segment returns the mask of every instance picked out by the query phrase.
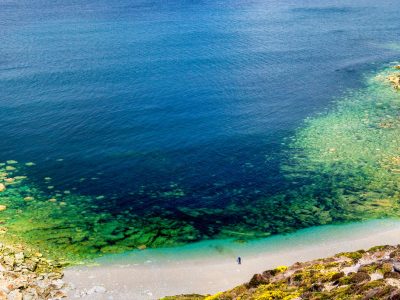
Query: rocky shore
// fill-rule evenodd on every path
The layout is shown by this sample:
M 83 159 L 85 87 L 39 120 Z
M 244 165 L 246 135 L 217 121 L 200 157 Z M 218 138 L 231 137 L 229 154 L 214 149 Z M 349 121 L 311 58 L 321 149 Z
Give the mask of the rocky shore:
M 301 263 L 296 263 L 289 267 L 283 266 L 254 275 L 248 282 L 225 292 L 207 296 L 197 295 L 184 295 L 162 298 L 164 300 L 250 300 L 297 299 L 295 300 L 310 299 L 387 299 L 393 300 L 400 299 L 400 245 L 396 246 L 378 246 L 365 251 L 347 252 L 338 254 L 332 257 Z
M 387 79 L 389 80 L 389 81 L 393 86 L 396 90 L 400 90 L 400 75 L 399 73 L 396 73 L 389 75 Z M 393 67 L 395 68 L 393 69 L 400 70 L 400 65 L 398 65 Z
M 12 246 L 0 244 L 0 300 L 25 300 L 48 299 L 60 299 L 66 297 L 67 286 L 63 280 L 62 263 L 44 258 L 42 253 L 28 247 L 21 245 Z
M 397 90 L 400 90 L 400 74 L 393 74 L 389 76 L 388 75 L 388 80 L 392 83 L 393 87 Z M 400 70 L 400 65 L 399 65 L 395 67 L 396 69 Z

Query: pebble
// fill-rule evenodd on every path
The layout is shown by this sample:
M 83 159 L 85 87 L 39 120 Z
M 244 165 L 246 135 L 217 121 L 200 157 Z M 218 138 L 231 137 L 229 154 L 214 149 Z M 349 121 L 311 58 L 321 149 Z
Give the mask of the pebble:
M 10 246 L 0 243 L 0 300 L 27 300 L 50 299 L 60 299 L 66 297 L 66 290 L 67 286 L 62 279 L 63 275 L 59 263 L 43 258 L 31 249 L 22 245 L 16 246 Z M 36 273 L 36 269 L 40 270 L 40 273 Z
M 106 288 L 105 288 L 102 286 L 95 286 L 93 287 L 87 291 L 87 294 L 90 295 L 96 293 L 104 293 L 106 292 Z

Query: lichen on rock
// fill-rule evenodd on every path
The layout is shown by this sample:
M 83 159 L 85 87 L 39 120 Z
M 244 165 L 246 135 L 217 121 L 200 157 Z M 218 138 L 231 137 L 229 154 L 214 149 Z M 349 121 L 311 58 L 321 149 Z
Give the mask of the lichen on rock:
M 363 251 L 340 253 L 332 257 L 301 263 L 297 263 L 277 273 L 277 269 L 269 270 L 253 276 L 250 282 L 236 287 L 228 291 L 209 296 L 185 295 L 164 298 L 164 300 L 196 300 L 200 299 L 211 300 L 272 300 L 293 299 L 300 300 L 335 299 L 339 300 L 350 299 L 396 299 L 400 294 L 400 273 L 392 270 L 393 265 L 399 261 L 395 258 L 400 251 L 400 246 L 382 246 Z M 385 275 L 378 277 L 373 276 L 377 271 Z M 351 268 L 352 272 L 346 273 Z

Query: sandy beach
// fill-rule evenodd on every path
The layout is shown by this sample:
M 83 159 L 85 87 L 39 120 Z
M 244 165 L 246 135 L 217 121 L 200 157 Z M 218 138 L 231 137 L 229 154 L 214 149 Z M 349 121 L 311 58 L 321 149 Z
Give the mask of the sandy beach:
M 68 268 L 65 273 L 65 281 L 71 284 L 73 288 L 69 294 L 69 298 L 98 299 L 157 299 L 164 296 L 188 293 L 210 294 L 231 288 L 241 283 L 248 281 L 253 274 L 281 265 L 288 265 L 298 261 L 305 261 L 332 255 L 339 252 L 370 248 L 372 246 L 388 244 L 393 245 L 400 243 L 400 220 L 377 220 L 341 225 L 331 225 L 315 227 L 297 231 L 291 234 L 274 236 L 270 238 L 240 244 L 229 241 L 213 241 L 203 242 L 179 248 L 159 249 L 152 249 L 119 255 L 111 255 L 96 261 L 97 266 L 83 266 Z M 237 265 L 236 260 L 237 256 L 241 256 L 243 261 L 242 265 Z

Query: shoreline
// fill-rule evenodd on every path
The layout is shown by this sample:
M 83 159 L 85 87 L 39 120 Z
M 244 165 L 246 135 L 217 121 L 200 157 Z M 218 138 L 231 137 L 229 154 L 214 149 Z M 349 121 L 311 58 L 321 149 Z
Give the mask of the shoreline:
M 62 280 L 64 263 L 46 258 L 42 253 L 26 245 L 20 244 L 5 244 L 1 242 L 0 245 L 0 299 L 5 300 L 32 299 L 30 300 L 41 299 L 60 299 L 66 297 L 69 286 Z
M 222 240 L 209 240 L 171 248 L 146 248 L 146 244 L 134 242 L 137 248 L 146 250 L 136 250 L 115 255 L 110 254 L 94 260 L 98 266 L 76 266 L 65 269 L 65 279 L 74 288 L 68 293 L 71 298 L 79 297 L 86 299 L 157 299 L 164 296 L 193 293 L 204 294 L 211 294 L 228 289 L 245 281 L 254 274 L 269 268 L 325 257 L 344 251 L 352 251 L 388 244 L 392 245 L 400 244 L 400 219 L 379 219 L 355 223 L 319 226 L 302 229 L 290 234 L 281 234 L 240 244 L 232 239 Z M 53 198 L 35 203 L 30 189 L 28 195 L 24 187 L 20 191 L 13 187 L 20 184 L 27 176 L 15 176 L 17 161 L 10 160 L 1 164 L 0 191 L 4 195 L 0 209 L 3 213 L 4 220 L 11 220 L 15 214 L 22 215 L 21 223 L 15 222 L 10 225 L 3 221 L 0 229 L 2 236 L 23 234 L 34 224 L 40 229 L 46 228 L 46 222 L 42 223 L 48 211 L 32 209 L 34 204 L 64 214 L 69 210 L 82 209 L 81 205 L 67 202 L 69 196 L 64 196 L 63 201 Z M 354 149 L 341 149 L 340 146 L 348 143 L 337 143 L 337 139 L 340 135 L 329 135 L 321 149 L 325 151 L 325 146 L 333 146 L 323 156 L 328 166 L 335 167 L 340 154 L 349 161 L 356 161 L 364 156 L 382 164 L 381 173 L 368 173 L 379 187 L 391 190 L 397 190 L 397 181 L 392 180 L 392 174 L 399 174 L 399 156 L 391 156 L 397 144 L 392 129 L 398 127 L 398 117 L 387 115 L 383 117 L 378 114 L 375 119 L 361 125 L 356 122 L 353 126 L 363 134 L 365 129 L 374 134 L 373 128 L 385 133 L 390 147 L 381 141 L 371 144 L 360 139 L 358 147 L 369 151 L 353 157 Z M 358 207 L 359 201 L 349 201 L 347 210 L 356 209 L 357 216 L 383 216 L 396 215 L 393 211 L 398 212 L 397 198 L 391 195 L 389 199 L 373 196 Z M 311 134 L 303 137 L 307 144 L 319 144 L 320 140 L 313 130 L 321 128 L 330 130 L 330 118 L 310 126 Z M 62 255 L 72 253 L 71 249 L 79 249 L 86 237 L 91 235 L 89 231 L 80 235 L 70 249 L 61 248 L 58 243 L 53 244 L 57 254 Z M 396 90 L 400 90 L 400 73 L 396 73 L 376 76 L 372 80 L 385 81 Z M 94 238 L 92 247 L 102 244 L 102 240 L 106 240 L 109 232 L 100 226 L 98 237 L 100 241 Z M 311 205 L 300 210 L 301 221 L 311 217 L 316 208 Z M 354 112 L 344 110 L 350 115 L 339 115 L 339 127 L 347 130 L 349 118 Z M 32 241 L 41 242 L 45 252 L 50 253 L 50 248 L 44 235 L 33 236 Z M 67 227 L 64 238 L 72 236 L 78 232 L 75 227 Z M 331 217 L 323 212 L 319 224 L 331 221 Z M 23 210 L 17 209 L 16 201 L 22 206 L 32 208 Z M 84 224 L 100 224 L 94 215 L 94 219 Z M 61 227 L 56 224 L 51 229 L 58 234 Z M 391 185 L 386 187 L 380 176 L 384 176 Z M 6 262 L 10 270 L 15 271 L 15 264 Z M 243 264 L 239 266 L 235 260 L 240 256 L 243 260 Z M 382 148 L 387 150 L 384 155 L 375 153 Z M 102 250 L 109 250 L 116 245 L 111 243 Z M 21 253 L 12 253 L 11 258 L 21 257 Z M 32 211 L 36 213 L 34 221 L 28 213 Z M 265 212 L 265 207 L 261 206 L 257 210 Z M 31 269 L 32 276 L 36 276 L 35 270 Z M 310 155 L 316 150 L 310 147 Z M 65 291 L 59 291 L 62 298 Z M 133 245 L 124 247 L 131 250 Z M 303 205 L 300 198 L 298 205 Z M 111 223 L 113 229 L 118 228 Z M 400 70 L 398 64 L 395 69 Z M 362 190 L 369 190 L 368 186 Z M 290 215 L 291 211 L 284 212 Z M 101 216 L 106 219 L 110 216 Z
M 49 257 L 75 262 L 113 253 L 120 253 L 132 250 L 186 244 L 207 238 L 222 237 L 242 238 L 248 236 L 266 236 L 320 224 L 328 224 L 335 221 L 357 220 L 369 218 L 398 217 L 400 213 L 396 191 L 400 188 L 399 182 L 396 178 L 400 172 L 400 158 L 397 154 L 400 144 L 397 137 L 400 121 L 397 115 L 400 66 L 383 66 L 377 74 L 366 76 L 366 87 L 343 98 L 328 114 L 306 119 L 304 125 L 295 135 L 285 151 L 294 151 L 280 167 L 287 182 L 295 183 L 292 188 L 266 196 L 262 196 L 247 203 L 234 201 L 224 209 L 202 208 L 187 209 L 178 206 L 176 211 L 164 211 L 155 204 L 154 211 L 141 216 L 129 210 L 117 211 L 109 210 L 101 204 L 109 202 L 105 199 L 59 189 L 53 185 L 51 177 L 42 178 L 48 190 L 42 190 L 42 186 L 29 179 L 29 173 L 24 170 L 35 166 L 34 162 L 21 163 L 15 160 L 0 161 L 0 197 L 1 223 L 0 234 L 11 239 L 15 237 L 48 253 Z M 303 176 L 310 177 L 303 183 Z M 333 176 L 329 181 L 326 176 Z
M 232 288 L 248 280 L 253 274 L 282 265 L 289 265 L 298 261 L 302 262 L 333 255 L 340 252 L 366 249 L 379 245 L 393 245 L 400 244 L 400 219 L 380 219 L 348 224 L 319 226 L 305 229 L 290 234 L 275 236 L 243 244 L 237 244 L 230 241 L 213 241 L 203 242 L 186 247 L 137 251 L 120 255 L 113 255 L 96 260 L 99 266 L 78 266 L 65 269 L 65 281 L 73 286 L 68 294 L 70 298 L 95 299 L 157 299 L 162 297 L 183 294 L 211 294 Z M 237 265 L 235 259 L 239 254 L 243 260 L 242 266 Z

